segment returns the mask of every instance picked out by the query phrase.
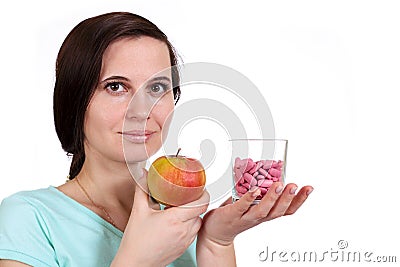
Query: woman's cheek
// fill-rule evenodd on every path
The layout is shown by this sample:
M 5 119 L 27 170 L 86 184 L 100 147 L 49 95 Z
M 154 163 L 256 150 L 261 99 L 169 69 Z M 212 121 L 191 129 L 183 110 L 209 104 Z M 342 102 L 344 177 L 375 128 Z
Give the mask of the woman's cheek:
M 110 127 L 117 131 L 122 131 L 122 128 L 125 117 L 126 110 L 128 105 L 126 102 L 119 102 L 106 104 L 105 102 L 103 105 L 98 105 L 98 111 L 97 109 L 98 114 L 102 117 L 102 121 L 104 121 L 107 126 Z M 115 127 L 118 129 L 114 129 Z
M 167 137 L 170 125 L 173 118 L 174 112 L 174 105 L 170 106 L 171 105 L 168 105 L 155 111 L 155 113 L 156 121 L 160 128 L 162 132 L 161 138 L 162 138 L 161 142 L 163 143 Z

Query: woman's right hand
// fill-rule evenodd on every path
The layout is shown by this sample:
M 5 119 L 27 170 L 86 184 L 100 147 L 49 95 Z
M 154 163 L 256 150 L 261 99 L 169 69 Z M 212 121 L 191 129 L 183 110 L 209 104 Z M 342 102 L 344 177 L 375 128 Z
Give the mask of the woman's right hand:
M 139 180 L 135 191 L 134 202 L 129 220 L 127 225 L 118 251 L 111 266 L 113 267 L 122 266 L 166 266 L 184 253 L 196 237 L 202 223 L 200 215 L 206 211 L 209 203 L 209 195 L 207 191 L 204 192 L 201 198 L 187 205 L 191 207 L 173 207 L 163 210 L 153 209 L 154 204 L 149 196 L 145 191 L 148 191 L 147 186 L 147 171 L 143 169 L 144 174 Z

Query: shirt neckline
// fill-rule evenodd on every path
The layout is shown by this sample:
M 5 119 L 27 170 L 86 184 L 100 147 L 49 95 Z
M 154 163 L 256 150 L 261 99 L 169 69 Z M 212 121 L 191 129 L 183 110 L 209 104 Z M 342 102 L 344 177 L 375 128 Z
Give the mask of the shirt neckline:
M 56 188 L 56 187 L 52 185 L 48 187 L 50 188 L 49 189 L 57 194 L 76 208 L 78 209 L 92 218 L 96 221 L 122 238 L 123 234 L 123 232 L 104 219 L 96 213 L 90 209 L 80 203 Z

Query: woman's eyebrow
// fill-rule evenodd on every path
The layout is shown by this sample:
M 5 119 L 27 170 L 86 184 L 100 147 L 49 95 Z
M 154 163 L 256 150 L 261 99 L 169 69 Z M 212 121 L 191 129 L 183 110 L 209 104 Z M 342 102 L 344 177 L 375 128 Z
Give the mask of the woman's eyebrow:
M 151 78 L 148 82 L 158 81 L 165 80 L 169 82 L 171 82 L 171 79 L 169 77 L 165 76 L 156 76 L 158 77 Z
M 129 82 L 131 81 L 127 78 L 123 76 L 114 75 L 107 78 L 100 82 L 103 83 L 104 83 L 111 80 L 121 80 Z M 159 76 L 152 78 L 147 81 L 147 83 L 153 82 L 156 81 L 160 81 L 165 80 L 163 81 L 171 82 L 171 79 L 167 76 Z
M 110 80 L 123 80 L 128 82 L 131 81 L 127 78 L 123 76 L 111 76 L 107 78 L 100 82 L 102 83 L 106 82 Z

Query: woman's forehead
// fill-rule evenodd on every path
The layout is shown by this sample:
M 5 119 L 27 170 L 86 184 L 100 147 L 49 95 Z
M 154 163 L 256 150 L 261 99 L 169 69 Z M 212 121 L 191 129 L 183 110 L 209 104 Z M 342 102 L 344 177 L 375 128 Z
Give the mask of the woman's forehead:
M 171 64 L 168 47 L 165 42 L 146 36 L 136 38 L 125 38 L 114 42 L 110 44 L 103 54 L 102 67 L 100 75 L 100 80 L 101 80 L 110 76 L 123 76 L 131 79 L 144 81 L 151 77 L 156 73 L 163 72 L 162 76 L 170 75 L 170 70 Z

